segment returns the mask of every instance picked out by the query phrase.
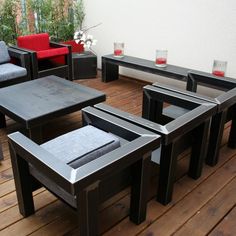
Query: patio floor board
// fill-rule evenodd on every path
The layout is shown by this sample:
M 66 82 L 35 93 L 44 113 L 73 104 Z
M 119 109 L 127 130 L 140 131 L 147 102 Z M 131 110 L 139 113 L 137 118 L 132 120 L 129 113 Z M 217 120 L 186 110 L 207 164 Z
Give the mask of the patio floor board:
M 148 236 L 185 235 L 236 235 L 236 149 L 230 149 L 226 145 L 230 124 L 226 124 L 220 151 L 219 163 L 215 166 L 211 167 L 204 165 L 202 176 L 197 180 L 190 179 L 186 174 L 188 163 L 189 150 L 180 155 L 178 162 L 178 166 L 172 202 L 166 206 L 164 206 L 155 201 L 156 188 L 158 176 L 153 176 L 152 182 L 149 193 L 150 200 L 148 204 L 147 218 L 145 222 L 137 226 L 130 222 L 128 217 L 129 211 L 129 188 L 124 190 L 105 202 L 100 207 L 99 222 L 99 229 L 102 235 L 109 236 L 122 235 L 144 235 Z M 46 236 L 53 235 L 64 235 L 69 236 L 78 235 L 76 215 L 70 208 L 56 198 L 46 190 L 42 188 L 34 193 L 36 213 L 28 218 L 24 218 L 19 214 L 16 197 L 7 141 L 7 134 L 23 128 L 10 119 L 7 119 L 7 128 L 0 130 L 0 138 L 3 145 L 4 159 L 0 165 L 0 236 L 5 235 L 9 236 L 14 235 L 41 235 Z M 126 78 L 122 78 L 116 81 L 106 83 L 102 83 L 99 75 L 98 79 L 80 80 L 74 82 L 81 84 L 103 91 L 107 94 L 107 98 L 106 103 L 120 109 L 137 115 L 141 115 L 142 95 L 142 88 L 146 83 Z M 48 123 L 43 129 L 43 136 L 47 140 L 69 131 L 81 127 L 81 112 L 75 112 Z M 153 166 L 158 171 L 158 166 Z

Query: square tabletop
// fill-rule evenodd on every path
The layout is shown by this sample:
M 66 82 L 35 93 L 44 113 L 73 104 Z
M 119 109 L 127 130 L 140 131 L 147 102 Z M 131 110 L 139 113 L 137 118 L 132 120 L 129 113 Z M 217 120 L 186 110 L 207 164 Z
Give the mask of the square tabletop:
M 49 119 L 77 111 L 88 105 L 93 105 L 99 102 L 105 101 L 105 94 L 97 90 L 54 76 L 49 76 L 8 87 L 7 87 L 0 90 L 0 111 L 4 114 L 19 122 L 24 124 L 28 128 L 47 122 Z

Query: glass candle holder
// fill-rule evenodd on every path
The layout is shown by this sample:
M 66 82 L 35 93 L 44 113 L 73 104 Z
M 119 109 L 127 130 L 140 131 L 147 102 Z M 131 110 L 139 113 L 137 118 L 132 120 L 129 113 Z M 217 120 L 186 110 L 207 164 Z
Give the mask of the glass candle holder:
M 166 67 L 167 65 L 167 55 L 168 51 L 166 50 L 156 50 L 156 54 L 155 65 L 159 67 Z
M 213 64 L 212 73 L 213 75 L 221 77 L 224 77 L 225 75 L 227 65 L 227 61 L 214 60 Z
M 124 57 L 124 43 L 115 42 L 114 45 L 114 57 L 121 57 L 119 58 Z

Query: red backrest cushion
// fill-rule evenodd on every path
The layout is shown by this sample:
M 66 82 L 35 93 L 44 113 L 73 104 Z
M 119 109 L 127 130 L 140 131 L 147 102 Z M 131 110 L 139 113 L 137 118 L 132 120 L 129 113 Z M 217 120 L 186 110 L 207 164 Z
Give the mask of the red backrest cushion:
M 34 34 L 30 35 L 20 36 L 17 38 L 17 45 L 20 47 L 36 51 L 45 50 L 49 49 L 49 34 L 47 33 L 42 33 L 38 34 Z
M 78 44 L 73 40 L 64 42 L 62 43 L 66 44 L 71 45 L 72 51 L 72 52 L 79 53 L 84 52 L 84 48 L 83 44 Z

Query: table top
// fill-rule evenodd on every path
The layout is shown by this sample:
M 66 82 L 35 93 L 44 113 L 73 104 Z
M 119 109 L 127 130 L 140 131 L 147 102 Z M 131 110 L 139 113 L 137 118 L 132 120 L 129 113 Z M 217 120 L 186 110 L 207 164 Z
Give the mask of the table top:
M 53 118 L 79 110 L 86 106 L 93 105 L 100 102 L 105 101 L 105 94 L 94 89 L 54 76 L 49 76 L 42 78 L 11 86 L 0 89 L 0 111 L 17 121 L 25 124 L 27 128 L 46 122 L 51 118 Z
M 73 60 L 75 58 L 96 58 L 97 56 L 93 53 L 89 51 L 83 51 L 85 52 L 78 53 L 74 52 L 73 51 L 72 56 Z

